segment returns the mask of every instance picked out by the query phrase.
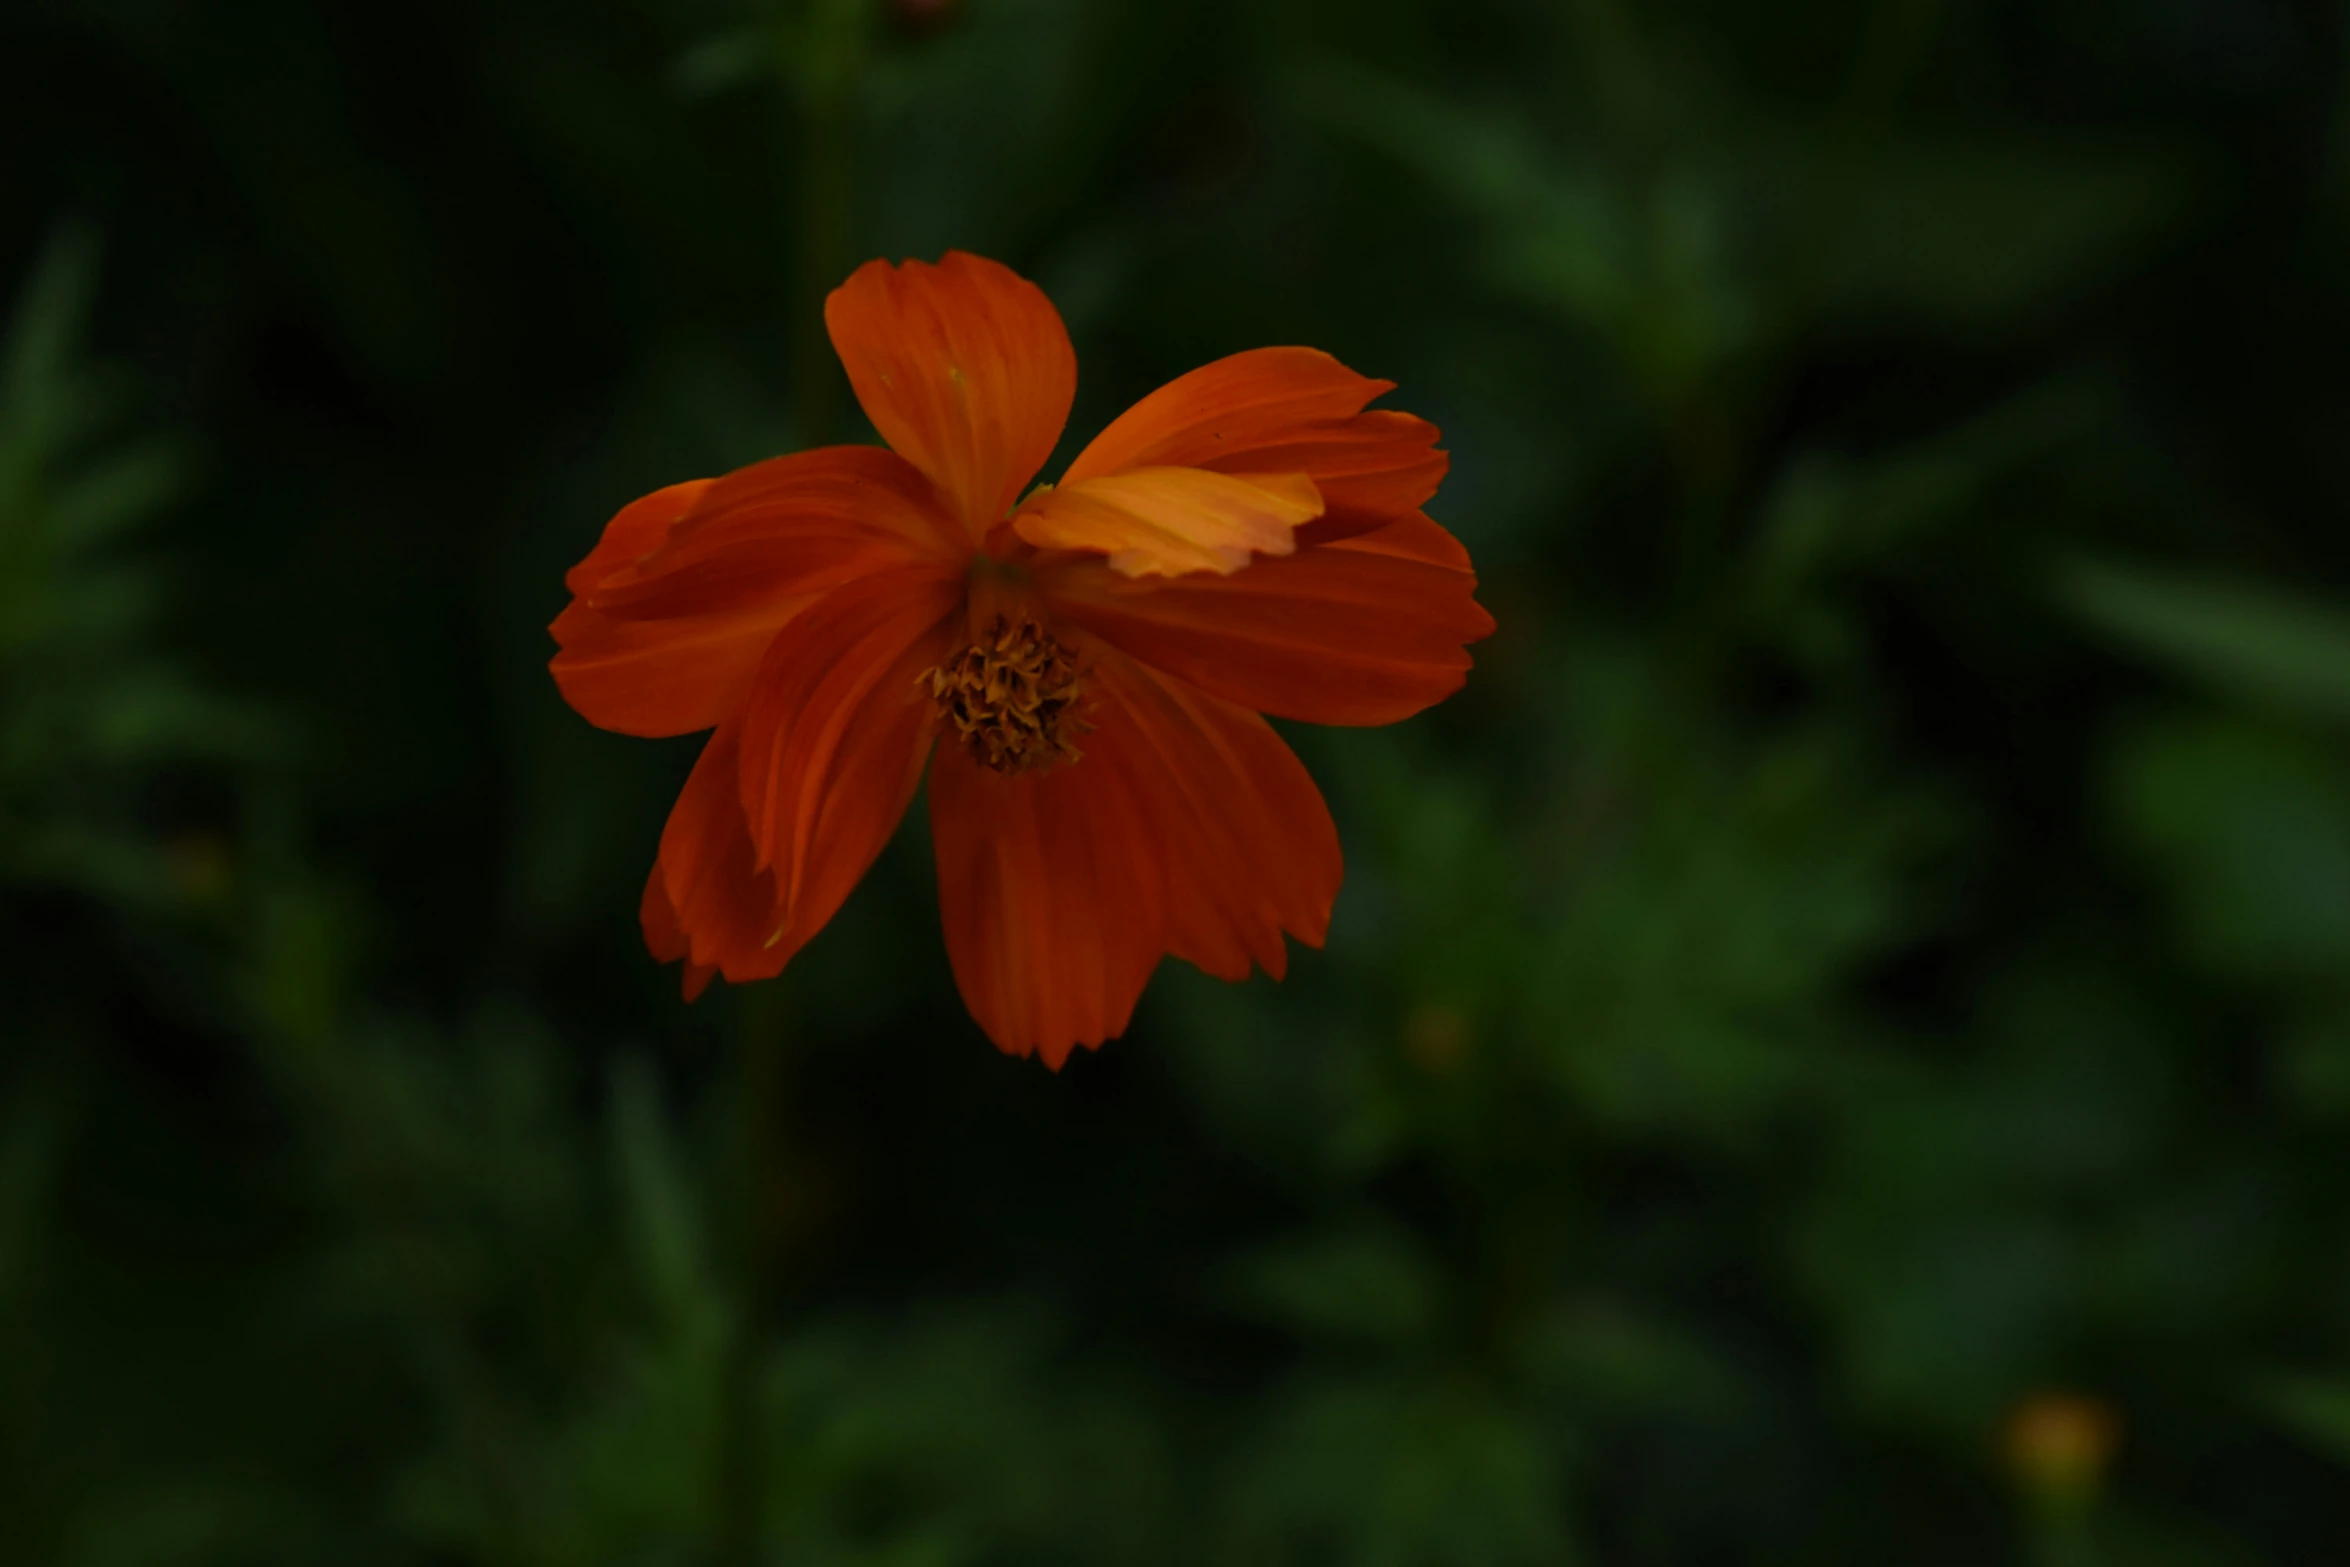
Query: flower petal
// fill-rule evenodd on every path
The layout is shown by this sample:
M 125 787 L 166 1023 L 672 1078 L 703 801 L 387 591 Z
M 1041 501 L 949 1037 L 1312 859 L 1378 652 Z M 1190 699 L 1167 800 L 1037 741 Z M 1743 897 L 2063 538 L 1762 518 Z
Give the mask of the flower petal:
M 1271 347 L 1234 354 L 1186 373 L 1141 399 L 1108 426 L 1070 464 L 1065 483 L 1144 466 L 1202 466 L 1233 453 L 1277 440 L 1300 428 L 1349 418 L 1394 384 L 1357 375 L 1327 353 L 1304 347 Z
M 962 744 L 939 744 L 930 768 L 929 803 L 945 941 L 957 985 L 974 1020 L 1001 1050 L 1018 1056 L 1039 1053 L 1057 1071 L 1075 1045 L 1095 1046 L 1125 1030 L 1135 1002 L 1167 945 L 1159 852 L 1132 780 L 1123 768 L 1096 764 L 1094 746 L 1117 731 L 1119 715 L 1105 710 L 1102 733 L 1088 736 L 1086 758 L 1042 773 L 1006 776 L 985 769 Z
M 926 481 L 902 459 L 878 447 L 834 447 L 773 459 L 716 479 L 672 487 L 633 504 L 613 520 L 595 550 L 566 579 L 578 596 L 550 628 L 561 648 L 550 667 L 566 699 L 594 724 L 626 733 L 660 737 L 712 727 L 740 711 L 765 650 L 777 630 L 818 592 L 857 575 L 914 560 L 932 561 L 940 572 L 954 570 L 967 550 L 959 529 L 941 514 Z
M 1181 376 L 1141 400 L 1103 431 L 1070 465 L 1063 487 L 1139 467 L 1187 466 L 1231 474 L 1302 473 L 1316 485 L 1324 503 L 1324 516 L 1304 530 L 1305 541 L 1360 532 L 1417 509 L 1433 495 L 1447 468 L 1447 455 L 1434 449 L 1437 427 L 1408 414 L 1388 410 L 1362 411 L 1371 400 L 1393 388 L 1393 383 L 1360 376 L 1326 353 L 1302 347 L 1279 347 L 1238 353 Z
M 958 568 L 970 557 L 969 541 L 922 474 L 897 453 L 884 447 L 847 445 L 813 449 L 757 462 L 706 484 L 692 512 L 635 569 L 608 578 L 590 598 L 606 608 L 631 604 L 647 615 L 698 607 L 710 592 L 760 592 L 756 579 L 800 572 L 815 552 L 863 547 L 890 557 Z M 755 579 L 748 591 L 740 579 Z
M 1080 768 L 1101 764 L 1122 769 L 1144 809 L 1162 859 L 1169 951 L 1218 978 L 1245 980 L 1252 960 L 1276 979 L 1286 972 L 1285 932 L 1319 948 L 1344 868 L 1336 829 L 1316 784 L 1286 744 L 1261 717 L 1104 649 L 1093 665 L 1102 709 L 1121 719 L 1104 723 Z
M 935 708 L 916 676 L 949 654 L 950 618 L 961 603 L 961 581 L 912 567 L 863 579 L 830 593 L 783 629 L 770 648 L 743 719 L 739 787 L 757 863 L 772 870 L 779 914 L 763 937 L 788 956 L 827 922 L 882 849 L 912 799 L 937 727 Z
M 563 697 L 577 711 L 600 728 L 633 735 L 659 738 L 711 728 L 740 710 L 767 643 L 806 599 L 797 597 L 770 602 L 755 612 L 650 622 L 616 618 L 576 602 L 551 627 L 562 648 L 550 666 Z
M 826 325 L 860 403 L 885 441 L 929 476 L 975 539 L 1003 517 L 1056 445 L 1074 396 L 1076 359 L 1062 321 L 1040 289 L 999 263 L 951 250 L 936 266 L 910 260 L 900 269 L 878 259 L 859 268 L 826 302 Z
M 1471 556 L 1457 537 L 1423 513 L 1414 512 L 1373 532 L 1334 542 L 1336 548 L 1425 564 L 1474 577 Z M 1484 618 L 1484 629 L 1469 639 L 1478 640 L 1493 630 L 1489 615 Z
M 1461 687 L 1471 662 L 1464 646 L 1492 633 L 1492 618 L 1474 601 L 1475 578 L 1456 540 L 1426 517 L 1416 514 L 1358 537 L 1302 549 L 1287 558 L 1263 559 L 1232 575 L 1130 580 L 1098 561 L 1077 558 L 1038 566 L 1034 586 L 1052 612 L 1148 665 L 1179 677 L 1212 695 L 1270 715 L 1336 725 L 1377 725 L 1410 717 Z
M 663 543 L 674 526 L 687 515 L 714 480 L 698 479 L 664 487 L 631 503 L 614 516 L 589 554 L 564 575 L 565 587 L 576 595 L 586 595 L 609 576 L 632 566 Z
M 1303 472 L 1316 486 L 1324 501 L 1324 516 L 1298 530 L 1300 544 L 1325 542 L 1364 533 L 1412 513 L 1432 498 L 1449 468 L 1449 455 L 1433 446 L 1440 434 L 1432 423 L 1403 412 L 1373 409 L 1341 421 L 1297 429 L 1282 439 L 1209 462 L 1210 469 L 1238 474 L 1260 471 Z
M 1126 577 L 1170 576 L 1203 571 L 1230 574 L 1248 565 L 1253 554 L 1288 555 L 1296 548 L 1294 530 L 1321 514 L 1322 502 L 1311 481 L 1298 474 L 1235 476 L 1186 467 L 1149 467 L 1083 480 L 1047 491 L 1023 506 L 1014 523 L 1019 536 L 1037 547 L 1104 552 L 1111 569 Z
M 689 1000 L 698 993 L 714 969 L 737 984 L 778 974 L 791 953 L 767 945 L 777 920 L 774 877 L 758 867 L 737 788 L 740 727 L 730 723 L 719 727 L 704 748 L 664 827 L 657 864 L 639 913 L 649 948 L 657 959 L 686 961 L 685 988 Z
M 926 702 L 919 702 L 908 658 L 936 660 L 944 646 L 914 646 L 922 630 L 938 627 L 956 603 L 951 581 L 919 568 L 902 568 L 827 595 L 774 640 L 747 713 L 717 727 L 673 808 L 639 914 L 649 948 L 660 961 L 685 960 L 685 993 L 692 1000 L 715 970 L 736 983 L 772 977 L 824 926 L 885 844 L 918 783 L 934 723 Z M 744 809 L 745 787 L 755 782 L 764 813 L 756 822 Z M 914 637 L 899 634 L 912 621 L 922 621 Z M 753 831 L 782 821 L 785 832 Z
M 687 1003 L 698 999 L 716 973 L 716 968 L 691 961 L 689 943 L 668 896 L 663 873 L 657 859 L 648 879 L 640 905 L 640 923 L 648 949 L 659 963 L 684 961 L 681 991 Z

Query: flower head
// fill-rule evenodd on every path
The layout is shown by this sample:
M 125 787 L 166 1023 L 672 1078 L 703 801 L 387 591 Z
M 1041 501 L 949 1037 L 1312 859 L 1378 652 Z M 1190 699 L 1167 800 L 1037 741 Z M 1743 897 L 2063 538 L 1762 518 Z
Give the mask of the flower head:
M 859 400 L 888 447 L 823 447 L 660 490 L 625 507 L 566 580 L 574 600 L 555 622 L 554 678 L 570 704 L 598 726 L 647 737 L 713 731 L 665 827 L 640 914 L 654 956 L 682 963 L 689 1000 L 717 973 L 737 983 L 775 976 L 834 913 L 886 843 L 925 775 L 948 957 L 970 1013 L 998 1047 L 1052 1064 L 1122 1031 L 1150 972 L 1170 953 L 1226 980 L 1286 971 L 1285 935 L 1319 946 L 1342 871 L 1335 829 L 1314 783 L 1262 715 L 1339 725 L 1388 724 L 1457 690 L 1470 664 L 1465 645 L 1491 632 L 1464 549 L 1421 511 L 1447 467 L 1426 421 L 1366 405 L 1389 388 L 1310 348 L 1242 352 L 1176 379 L 1109 424 L 1051 486 L 1028 487 L 1059 440 L 1075 392 L 1075 352 L 1042 291 L 997 263 L 952 251 L 938 265 L 867 263 L 827 300 L 826 323 Z

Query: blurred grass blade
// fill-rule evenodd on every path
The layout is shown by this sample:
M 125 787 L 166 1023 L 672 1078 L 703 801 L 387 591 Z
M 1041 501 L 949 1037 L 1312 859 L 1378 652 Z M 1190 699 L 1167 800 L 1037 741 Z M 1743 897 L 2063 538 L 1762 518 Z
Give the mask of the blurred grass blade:
M 64 1095 L 54 1083 L 44 1080 L 13 1085 L 4 1119 L 0 1119 L 0 1312 L 5 1312 L 31 1276 L 65 1139 L 66 1121 Z
M 701 39 L 677 58 L 670 77 L 679 93 L 689 96 L 707 96 L 755 83 L 775 69 L 776 55 L 773 40 L 756 29 L 740 28 Z
M 2350 1380 L 2293 1376 L 2267 1379 L 2253 1389 L 2253 1402 L 2314 1447 L 2345 1464 L 2350 1464 Z
M 70 225 L 61 227 L 45 245 L 20 295 L 4 354 L 0 356 L 0 397 L 13 407 L 29 400 L 46 401 L 60 384 L 72 378 L 74 347 L 88 308 L 95 272 L 95 243 L 86 230 Z
M 2350 612 L 2270 588 L 2153 571 L 2105 562 L 2083 561 L 2061 573 L 2059 595 L 2078 618 L 2127 647 L 2245 696 L 2336 719 L 2350 719 Z
M 1912 130 L 1857 139 L 1840 125 L 1763 124 L 1721 151 L 1753 206 L 1769 226 L 1789 305 L 1805 315 L 1923 317 L 1958 324 L 2003 324 L 2135 260 L 2146 244 L 2191 209 L 2197 187 L 2196 170 L 2164 150 L 2037 134 L 1948 138 Z
M 720 1292 L 708 1268 L 701 1217 L 661 1105 L 657 1082 L 645 1062 L 625 1057 L 614 1066 L 611 1089 L 613 1153 L 630 1234 L 646 1284 L 673 1323 L 707 1326 L 720 1307 Z

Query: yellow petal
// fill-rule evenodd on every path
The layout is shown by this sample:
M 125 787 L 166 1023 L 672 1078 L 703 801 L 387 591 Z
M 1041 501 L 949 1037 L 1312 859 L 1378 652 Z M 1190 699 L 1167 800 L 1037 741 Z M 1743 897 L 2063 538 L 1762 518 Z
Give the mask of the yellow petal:
M 1037 495 L 1021 509 L 1014 526 L 1021 537 L 1037 547 L 1101 551 L 1113 570 L 1130 577 L 1211 571 L 1229 575 L 1247 566 L 1253 554 L 1288 555 L 1295 550 L 1294 529 L 1322 514 L 1324 502 L 1312 481 L 1302 474 L 1226 474 L 1188 467 L 1145 467 L 1074 482 Z

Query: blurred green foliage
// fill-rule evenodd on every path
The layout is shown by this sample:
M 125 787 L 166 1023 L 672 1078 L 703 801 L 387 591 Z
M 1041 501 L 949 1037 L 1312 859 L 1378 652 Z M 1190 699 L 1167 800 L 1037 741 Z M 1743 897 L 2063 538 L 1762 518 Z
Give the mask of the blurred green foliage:
M 71 1567 L 272 1563 L 682 1564 L 2158 1564 L 2329 1563 L 2350 1535 L 2350 654 L 2350 128 L 2340 7 L 2280 0 L 1994 4 L 1572 0 L 860 0 L 201 6 L 53 0 L 0 19 L 0 283 L 0 1560 Z M 637 945 L 635 894 L 691 748 L 598 735 L 560 705 L 542 668 L 561 575 L 618 505 L 653 486 L 864 429 L 813 332 L 817 294 L 858 260 L 958 245 L 1019 265 L 1062 304 L 1083 362 L 1076 439 L 1163 378 L 1239 347 L 1309 341 L 1397 382 L 1454 452 L 1438 513 L 1473 549 L 1501 627 L 1460 698 L 1396 730 L 1294 735 L 1334 805 L 1350 862 L 1329 945 L 1278 986 L 1161 972 L 1128 1038 L 1058 1075 L 997 1057 L 960 1012 L 938 946 L 920 813 L 837 922 L 779 985 L 686 1008 Z M 2017 1436 L 2087 1407 L 2119 1443 L 2085 1462 Z

